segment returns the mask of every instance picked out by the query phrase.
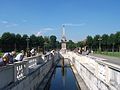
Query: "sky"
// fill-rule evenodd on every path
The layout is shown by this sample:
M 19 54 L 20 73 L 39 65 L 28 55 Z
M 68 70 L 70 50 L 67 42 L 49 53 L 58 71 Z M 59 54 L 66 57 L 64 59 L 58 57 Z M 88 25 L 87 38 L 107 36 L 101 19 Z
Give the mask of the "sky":
M 84 40 L 88 35 L 95 36 L 96 34 L 100 34 L 100 35 L 104 34 L 108 34 L 115 33 L 120 30 L 120 0 L 0 0 L 0 35 L 1 35 L 5 32 L 9 32 L 17 34 L 18 33 L 22 35 L 25 34 L 31 35 L 34 34 L 38 36 L 40 35 L 45 36 L 56 35 L 59 41 L 61 39 L 62 31 L 62 25 L 65 25 L 65 33 L 66 37 L 68 40 L 79 41 Z

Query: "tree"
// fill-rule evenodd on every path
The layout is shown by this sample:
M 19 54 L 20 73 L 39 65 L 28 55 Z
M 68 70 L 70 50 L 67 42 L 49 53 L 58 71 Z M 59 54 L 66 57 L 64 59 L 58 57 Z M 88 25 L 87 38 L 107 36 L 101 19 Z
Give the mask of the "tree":
M 37 46 L 39 47 L 40 51 L 43 51 L 44 47 L 44 38 L 42 36 L 38 36 L 37 39 Z
M 39 36 L 37 37 L 38 41 L 37 45 L 41 47 L 42 49 L 44 46 L 44 42 L 45 42 L 43 37 L 41 36 Z
M 33 47 L 37 47 L 37 38 L 33 33 L 30 37 L 30 46 Z
M 61 43 L 58 41 L 56 41 L 56 48 L 59 49 L 61 48 Z
M 120 32 L 117 32 L 115 35 L 115 42 L 118 48 L 118 49 L 120 53 Z
M 29 37 L 27 34 L 24 34 L 22 37 L 20 34 L 16 34 L 16 36 L 14 33 L 6 32 L 4 33 L 3 33 L 0 39 L 0 50 L 5 51 L 3 52 L 7 51 L 6 52 L 8 51 L 9 52 L 15 49 L 15 50 L 19 51 L 23 49 L 24 50 L 26 50 L 28 44 L 29 46 L 29 48 L 34 47 L 38 48 L 38 47 L 42 49 L 43 50 L 44 50 L 44 46 L 47 50 L 48 51 L 52 49 L 60 48 L 60 44 L 59 41 L 56 41 L 57 38 L 54 35 L 50 36 L 50 38 L 46 36 L 46 37 L 43 38 L 42 36 L 35 36 L 34 34 Z M 29 44 L 27 43 L 28 41 L 29 43 Z
M 92 50 L 93 40 L 92 36 L 87 36 L 86 43 L 88 46 L 88 48 Z
M 82 49 L 83 45 L 83 41 L 79 41 L 78 43 L 77 41 L 77 47 L 81 47 Z
M 94 50 L 98 50 L 99 46 L 99 41 L 100 35 L 95 35 L 93 41 L 93 48 Z
M 71 40 L 70 39 L 67 43 L 67 49 L 72 50 L 74 50 L 76 47 L 75 43 Z
M 47 36 L 45 36 L 44 39 L 44 49 L 48 51 L 51 49 L 50 40 L 51 39 Z
M 108 44 L 108 40 L 109 36 L 107 34 L 103 34 L 102 37 L 102 47 L 106 52 Z
M 56 47 L 56 38 L 57 40 L 56 36 L 52 35 L 51 37 L 50 35 L 50 39 L 51 49 L 55 49 Z
M 20 34 L 16 34 L 16 36 L 14 37 L 16 37 L 15 41 L 16 45 L 16 49 L 19 51 L 22 50 L 21 45 L 21 38 L 22 38 Z
M 27 39 L 29 38 L 27 34 L 24 34 L 21 39 L 21 48 L 24 50 L 28 49 L 27 48 Z M 28 41 L 29 43 L 29 40 Z
M 7 32 L 3 33 L 3 34 L 1 38 L 2 47 L 2 51 L 9 51 L 7 52 L 14 50 L 15 40 L 15 34 Z
M 112 52 L 114 52 L 115 46 L 115 34 L 110 34 L 108 41 L 109 43 L 110 48 L 112 48 Z

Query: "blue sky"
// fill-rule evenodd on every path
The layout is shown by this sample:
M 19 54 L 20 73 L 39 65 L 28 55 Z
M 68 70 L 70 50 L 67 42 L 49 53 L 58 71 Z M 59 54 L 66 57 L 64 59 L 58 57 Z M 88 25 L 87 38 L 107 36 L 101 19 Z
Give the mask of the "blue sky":
M 27 34 L 29 35 L 34 34 L 46 36 L 54 35 L 58 36 L 57 37 L 59 41 L 61 37 L 61 34 L 62 24 L 67 24 L 65 28 L 66 29 L 66 33 L 67 39 L 71 39 L 75 41 L 79 41 L 85 39 L 86 35 L 91 35 L 93 36 L 97 34 L 101 35 L 105 33 L 108 34 L 115 33 L 120 30 L 120 0 L 0 0 L 0 35 L 1 35 L 5 32 L 9 32 L 23 34 Z

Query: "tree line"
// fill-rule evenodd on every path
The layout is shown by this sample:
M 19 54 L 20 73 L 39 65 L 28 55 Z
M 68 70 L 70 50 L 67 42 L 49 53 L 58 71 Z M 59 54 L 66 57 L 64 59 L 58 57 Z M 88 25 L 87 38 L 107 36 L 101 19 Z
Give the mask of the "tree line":
M 114 35 L 113 33 L 109 35 L 108 34 L 98 35 L 93 36 L 95 37 L 88 35 L 90 36 L 87 36 L 85 40 L 81 41 L 79 41 L 76 43 L 75 43 L 71 40 L 70 39 L 67 43 L 67 48 L 71 50 L 73 50 L 78 47 L 81 47 L 82 48 L 86 46 L 88 48 L 86 49 L 97 51 L 101 50 L 99 51 L 107 51 L 114 52 L 114 51 L 118 52 L 119 51 L 120 53 L 120 32 L 116 32 Z
M 26 34 L 23 35 L 11 33 L 9 32 L 5 32 L 5 34 L 4 32 L 0 38 L 0 50 L 3 52 L 15 50 L 17 51 L 24 50 L 26 51 L 27 47 L 27 43 L 29 42 L 29 47 L 30 49 L 34 47 L 37 48 L 39 47 L 40 51 L 49 51 L 53 49 L 59 49 L 61 48 L 61 44 L 58 40 L 57 42 L 57 37 L 53 35 L 52 34 L 49 38 L 49 36 L 36 36 L 33 34 L 34 35 L 29 36 Z M 101 49 L 101 51 L 112 51 L 112 52 L 116 51 L 120 51 L 120 32 L 116 32 L 115 34 L 109 34 L 111 35 L 106 34 L 100 35 L 95 35 L 94 37 L 89 35 L 90 36 L 87 36 L 85 40 L 81 41 L 79 41 L 76 43 L 71 40 L 68 40 L 67 43 L 67 49 L 72 50 L 73 50 L 78 47 L 81 47 L 82 48 L 86 46 L 88 50 L 89 49 L 92 50 L 97 51 Z
M 86 40 L 86 44 L 89 49 L 92 49 L 96 51 L 97 50 L 101 49 L 101 51 L 114 51 L 112 52 L 116 51 L 120 51 L 120 32 L 116 32 L 114 35 L 113 33 L 109 35 L 108 34 L 98 35 L 93 36 L 95 37 L 89 36 L 87 36 Z
M 47 36 L 42 37 L 44 36 L 37 36 L 33 34 L 30 36 L 26 35 L 28 34 L 19 35 L 21 34 L 16 34 L 8 32 L 5 32 L 5 34 L 4 32 L 0 38 L 0 50 L 3 52 L 9 52 L 13 50 L 19 51 L 21 50 L 25 50 L 25 52 L 29 45 L 29 49 L 33 48 L 33 47 L 38 49 L 38 47 L 40 51 L 44 51 L 44 50 L 48 51 L 52 49 L 60 48 L 60 43 L 61 42 L 57 41 L 57 37 L 53 35 L 49 36 L 51 37 Z

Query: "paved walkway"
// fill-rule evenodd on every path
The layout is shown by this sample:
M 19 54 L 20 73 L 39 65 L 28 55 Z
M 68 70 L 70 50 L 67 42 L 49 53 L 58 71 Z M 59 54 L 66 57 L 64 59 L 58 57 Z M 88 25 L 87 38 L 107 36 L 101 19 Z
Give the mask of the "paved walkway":
M 120 65 L 120 58 L 116 57 L 103 55 L 99 54 L 90 54 L 88 55 L 93 56 L 106 59 L 105 61 L 104 59 L 104 61 L 115 64 Z

